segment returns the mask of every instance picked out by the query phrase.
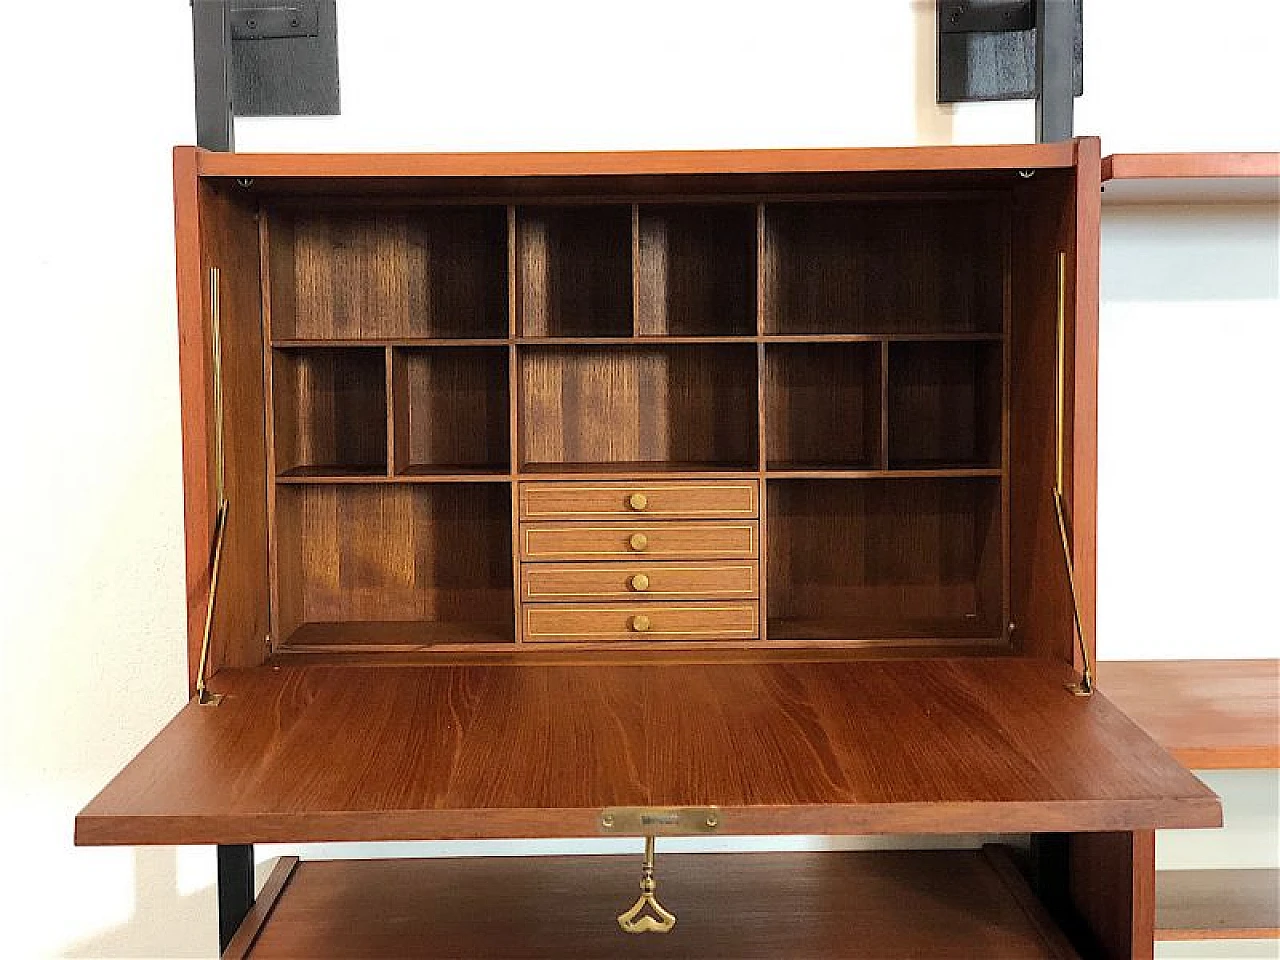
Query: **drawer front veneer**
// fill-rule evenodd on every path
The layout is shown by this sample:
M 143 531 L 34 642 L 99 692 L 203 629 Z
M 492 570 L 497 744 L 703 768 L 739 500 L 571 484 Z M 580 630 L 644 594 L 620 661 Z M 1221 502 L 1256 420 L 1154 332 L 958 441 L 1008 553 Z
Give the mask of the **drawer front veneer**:
M 682 563 L 674 562 L 537 563 L 525 564 L 521 567 L 522 590 L 521 597 L 524 602 L 601 600 L 750 599 L 757 597 L 759 572 L 757 560 L 739 562 L 725 561 Z
M 519 489 L 520 518 L 526 520 L 584 519 L 635 516 L 664 519 L 750 519 L 758 517 L 758 482 L 754 480 L 708 480 L 704 481 L 627 482 L 521 482 Z
M 579 522 L 522 524 L 520 528 L 520 555 L 524 561 L 551 560 L 587 561 L 618 559 L 628 557 L 647 559 L 756 559 L 758 548 L 758 523 L 754 521 L 712 521 L 698 522 L 662 521 L 654 523 Z
M 746 640 L 758 637 L 758 604 L 754 602 L 674 602 L 634 603 L 587 603 L 529 604 L 524 607 L 524 640 L 528 643 L 549 642 Z

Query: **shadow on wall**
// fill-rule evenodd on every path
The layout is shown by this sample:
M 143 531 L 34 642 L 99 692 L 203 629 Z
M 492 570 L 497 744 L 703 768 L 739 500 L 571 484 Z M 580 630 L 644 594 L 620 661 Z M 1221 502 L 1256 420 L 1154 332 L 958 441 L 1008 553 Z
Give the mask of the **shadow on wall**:
M 69 958 L 127 958 L 145 960 L 212 957 L 218 955 L 216 887 L 210 885 L 188 895 L 179 894 L 177 849 L 170 847 L 142 847 L 134 849 L 134 912 L 128 921 L 70 945 L 62 955 Z M 258 890 L 274 864 L 273 860 L 256 866 Z M 214 850 L 208 848 L 210 876 L 214 869 Z
M 1103 301 L 1231 301 L 1275 299 L 1280 296 L 1280 226 L 1275 205 L 1261 203 L 1231 206 L 1211 205 L 1195 206 L 1137 205 L 1105 207 L 1102 226 L 1101 291 Z

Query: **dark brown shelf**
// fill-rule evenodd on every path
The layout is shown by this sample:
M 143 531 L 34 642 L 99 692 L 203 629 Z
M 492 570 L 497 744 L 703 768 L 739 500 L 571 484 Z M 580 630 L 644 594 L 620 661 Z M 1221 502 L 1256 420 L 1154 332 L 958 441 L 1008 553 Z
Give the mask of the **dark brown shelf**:
M 700 476 L 715 476 L 727 474 L 755 474 L 758 466 L 753 462 L 641 461 L 616 461 L 612 462 L 537 462 L 523 463 L 517 473 L 536 476 L 589 476 L 622 475 L 639 477 L 654 476 L 669 476 L 675 474 L 694 474 Z
M 312 349 L 358 347 L 410 347 L 433 348 L 466 347 L 501 347 L 512 343 L 511 338 L 500 337 L 454 338 L 428 337 L 392 337 L 336 338 L 317 339 L 275 338 L 270 345 L 277 349 Z
M 335 464 L 325 465 L 302 465 L 285 470 L 278 475 L 277 479 L 282 482 L 338 482 L 373 479 L 382 480 L 387 478 L 385 465 L 370 464 L 366 465 L 339 465 Z
M 1183 941 L 1229 939 L 1280 939 L 1280 869 L 1215 869 L 1210 870 L 1162 870 L 1156 874 L 1156 940 Z
M 930 645 L 954 642 L 970 645 L 980 645 L 990 654 L 1007 645 L 1007 641 L 977 619 L 925 618 L 847 617 L 826 619 L 810 618 L 769 619 L 768 634 L 772 640 L 809 640 L 875 644 L 888 642 L 897 645 Z
M 314 622 L 301 624 L 276 650 L 281 653 L 406 652 L 433 648 L 485 644 L 511 644 L 514 640 L 513 624 L 509 620 L 490 623 L 471 621 L 366 621 L 327 623 Z
M 1099 688 L 1180 761 L 1191 769 L 1271 769 L 1280 767 L 1280 659 L 1243 660 L 1109 661 L 1098 664 Z
M 846 466 L 828 462 L 818 462 L 804 463 L 771 461 L 767 468 L 767 477 L 772 480 L 831 479 L 928 479 L 1000 477 L 1003 473 L 1002 468 L 996 467 L 941 464 L 924 467 L 907 465 L 886 469 Z
M 631 957 L 713 960 L 883 960 L 888 956 L 960 960 L 1026 960 L 1077 956 L 1013 865 L 1007 848 L 991 845 L 981 850 L 755 854 L 665 854 L 658 845 L 658 897 L 679 919 L 666 936 L 628 936 L 613 919 L 633 903 L 639 855 L 395 860 L 281 861 L 268 884 L 266 903 L 248 920 L 225 957 L 235 960 L 359 958 L 366 960 L 489 958 L 496 960 L 624 960 Z

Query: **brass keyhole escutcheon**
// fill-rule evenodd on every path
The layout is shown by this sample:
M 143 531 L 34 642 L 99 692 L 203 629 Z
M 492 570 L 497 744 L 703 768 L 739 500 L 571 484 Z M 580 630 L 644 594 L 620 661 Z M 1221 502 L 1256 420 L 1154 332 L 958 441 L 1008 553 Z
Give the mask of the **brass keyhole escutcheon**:
M 649 630 L 651 626 L 650 618 L 646 615 L 641 614 L 632 617 L 631 622 L 631 628 L 636 632 L 645 632 Z
M 641 573 L 631 577 L 630 582 L 632 589 L 638 592 L 643 592 L 649 589 L 650 583 L 649 577 L 645 574 Z
M 642 533 L 635 533 L 629 538 L 628 542 L 631 549 L 638 552 L 643 551 L 647 548 L 649 542 L 647 536 Z
M 645 494 L 636 492 L 630 495 L 627 502 L 629 507 L 633 510 L 638 511 L 644 511 L 648 505 L 648 500 Z

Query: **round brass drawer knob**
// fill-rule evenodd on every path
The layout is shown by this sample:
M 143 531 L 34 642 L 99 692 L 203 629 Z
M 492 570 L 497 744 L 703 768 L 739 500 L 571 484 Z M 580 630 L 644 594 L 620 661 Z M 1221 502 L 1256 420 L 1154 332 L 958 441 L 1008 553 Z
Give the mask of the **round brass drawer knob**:
M 648 505 L 648 500 L 646 495 L 642 493 L 634 493 L 629 496 L 627 503 L 632 510 L 639 511 L 644 511 Z
M 636 574 L 630 578 L 630 585 L 632 589 L 638 592 L 643 592 L 649 589 L 650 581 L 646 574 Z
M 649 542 L 647 536 L 642 533 L 636 533 L 631 536 L 628 542 L 631 549 L 635 551 L 644 551 L 647 547 Z
M 631 618 L 631 627 L 634 632 L 645 632 L 649 630 L 651 626 L 651 622 L 649 617 L 645 615 L 636 615 Z

